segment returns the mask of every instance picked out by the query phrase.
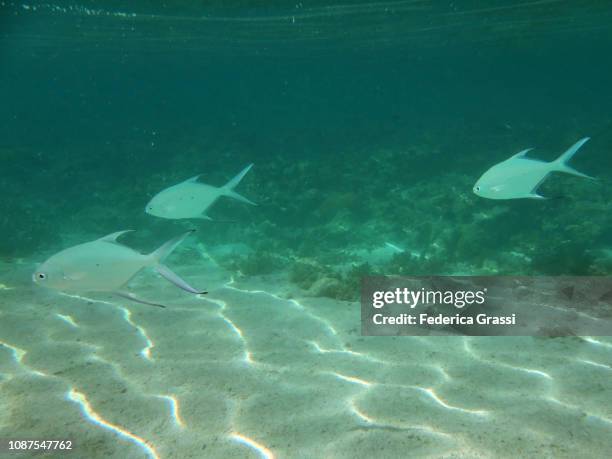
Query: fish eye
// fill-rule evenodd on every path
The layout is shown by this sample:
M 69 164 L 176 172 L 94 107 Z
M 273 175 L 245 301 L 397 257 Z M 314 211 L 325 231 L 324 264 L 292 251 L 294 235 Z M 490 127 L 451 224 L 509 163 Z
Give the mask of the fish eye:
M 480 186 L 475 186 L 475 190 L 478 191 L 480 191 Z
M 47 276 L 45 275 L 47 274 L 41 273 L 37 273 L 36 276 L 39 280 L 45 280 Z

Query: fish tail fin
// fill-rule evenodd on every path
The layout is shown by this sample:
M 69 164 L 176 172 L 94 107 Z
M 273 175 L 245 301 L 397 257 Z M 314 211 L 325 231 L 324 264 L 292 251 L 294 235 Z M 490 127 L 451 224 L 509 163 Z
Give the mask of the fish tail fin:
M 234 188 L 239 184 L 242 179 L 248 172 L 252 168 L 253 164 L 250 164 L 239 173 L 226 184 L 222 187 L 223 195 L 227 196 L 246 203 L 253 205 L 258 205 L 234 191 Z
M 165 243 L 160 247 L 150 254 L 150 256 L 155 265 L 159 264 L 182 243 L 184 239 L 196 230 L 190 230 L 170 240 Z
M 554 170 L 557 171 L 562 172 L 581 177 L 595 180 L 595 178 L 580 172 L 575 169 L 567 164 L 569 161 L 582 146 L 585 143 L 591 138 L 585 137 L 574 144 L 566 151 L 561 155 L 553 162 Z
M 208 293 L 204 290 L 200 290 L 196 289 L 191 286 L 161 262 L 180 245 L 186 237 L 196 231 L 194 230 L 190 230 L 168 241 L 156 250 L 150 254 L 150 256 L 157 272 L 164 278 L 178 287 L 188 292 L 196 294 L 203 294 Z

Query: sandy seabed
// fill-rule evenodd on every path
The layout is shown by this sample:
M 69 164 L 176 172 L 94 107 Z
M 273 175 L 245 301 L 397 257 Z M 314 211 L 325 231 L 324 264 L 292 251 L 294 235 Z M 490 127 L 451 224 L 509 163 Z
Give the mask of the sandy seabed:
M 103 295 L 69 296 L 38 288 L 28 281 L 33 264 L 0 266 L 3 282 L 0 286 L 0 438 L 41 439 L 71 439 L 75 444 L 73 454 L 55 453 L 44 457 L 107 458 L 354 458 L 358 457 L 501 458 L 533 457 L 606 458 L 612 454 L 612 338 L 438 337 L 361 337 L 358 304 L 318 298 L 290 299 L 292 288 L 280 278 L 235 279 L 210 261 L 176 270 L 193 285 L 209 288 L 209 295 L 190 296 L 151 274 L 137 277 L 132 291 L 141 297 L 167 304 L 167 309 L 154 308 Z M 3 453 L 6 457 L 28 457 L 33 454 Z

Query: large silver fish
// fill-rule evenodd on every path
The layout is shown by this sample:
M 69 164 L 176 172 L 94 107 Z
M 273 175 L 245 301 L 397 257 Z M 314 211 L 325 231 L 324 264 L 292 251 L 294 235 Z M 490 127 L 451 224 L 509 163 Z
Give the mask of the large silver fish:
M 577 171 L 571 167 L 567 163 L 579 149 L 590 138 L 586 137 L 577 142 L 555 160 L 548 162 L 529 158 L 524 155 L 532 149 L 523 150 L 508 159 L 493 166 L 483 174 L 473 187 L 474 193 L 481 197 L 491 199 L 510 199 L 527 198 L 546 199 L 537 193 L 537 189 L 551 172 L 562 172 L 585 178 L 593 179 L 594 178 Z
M 250 164 L 224 186 L 217 187 L 202 183 L 198 181 L 199 175 L 178 184 L 165 189 L 156 194 L 145 207 L 145 212 L 151 215 L 168 219 L 186 219 L 190 218 L 211 219 L 205 212 L 222 196 L 227 196 L 252 205 L 257 205 L 233 190 L 254 164 Z
M 39 267 L 32 276 L 34 282 L 39 285 L 66 292 L 112 292 L 118 295 L 140 303 L 163 307 L 162 305 L 139 299 L 124 289 L 130 280 L 144 268 L 151 267 L 166 279 L 183 290 L 196 294 L 207 293 L 192 287 L 161 262 L 193 231 L 193 229 L 167 242 L 150 254 L 142 254 L 128 247 L 117 242 L 117 238 L 131 230 L 113 233 L 93 241 L 77 245 L 64 250 L 52 256 Z

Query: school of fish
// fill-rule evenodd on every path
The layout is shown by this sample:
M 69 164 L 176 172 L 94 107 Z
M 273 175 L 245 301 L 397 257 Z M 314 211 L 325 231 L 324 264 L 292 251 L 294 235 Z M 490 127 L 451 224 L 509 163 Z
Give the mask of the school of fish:
M 151 268 L 175 286 L 192 294 L 206 294 L 205 290 L 193 288 L 162 262 L 188 236 L 195 231 L 190 230 L 168 241 L 150 254 L 142 254 L 118 242 L 117 238 L 132 230 L 124 230 L 68 248 L 52 256 L 38 267 L 32 276 L 35 284 L 65 292 L 109 292 L 139 303 L 161 307 L 165 305 L 135 297 L 127 288 L 130 281 L 144 269 Z M 546 162 L 525 156 L 532 149 L 526 149 L 491 167 L 478 179 L 473 188 L 475 194 L 485 199 L 506 200 L 527 198 L 536 199 L 547 199 L 538 193 L 538 188 L 552 172 L 561 172 L 593 180 L 594 178 L 580 172 L 568 165 L 569 160 L 590 138 L 585 137 L 574 144 L 554 161 Z M 254 164 L 250 164 L 223 186 L 218 187 L 200 182 L 199 175 L 159 191 L 145 206 L 145 212 L 150 215 L 166 219 L 211 219 L 206 212 L 222 197 L 227 197 L 252 205 L 257 205 L 234 190 Z

